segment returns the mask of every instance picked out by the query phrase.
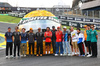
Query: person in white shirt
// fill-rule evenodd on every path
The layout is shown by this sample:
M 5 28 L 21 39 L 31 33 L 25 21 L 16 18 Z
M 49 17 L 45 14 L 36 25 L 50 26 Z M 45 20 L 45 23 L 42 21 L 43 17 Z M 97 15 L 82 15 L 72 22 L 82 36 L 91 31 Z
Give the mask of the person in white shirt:
M 85 56 L 85 54 L 83 50 L 83 46 L 82 45 L 84 41 L 84 36 L 82 32 L 81 34 L 81 31 L 78 27 L 77 32 L 78 38 L 78 42 L 77 43 L 80 51 L 80 55 L 78 56 Z
M 71 37 L 72 41 L 73 49 L 75 52 L 72 52 L 72 55 L 77 55 L 79 53 L 78 50 L 77 39 L 78 41 L 77 31 L 73 29 L 75 28 L 71 27 Z

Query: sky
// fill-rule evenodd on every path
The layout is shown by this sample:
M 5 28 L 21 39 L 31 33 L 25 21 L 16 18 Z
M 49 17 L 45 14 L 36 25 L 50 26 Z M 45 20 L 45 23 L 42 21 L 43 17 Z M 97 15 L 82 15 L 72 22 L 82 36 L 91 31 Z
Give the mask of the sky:
M 72 7 L 72 1 L 74 0 L 0 0 L 0 2 L 8 2 L 13 6 L 26 7 L 53 7 L 53 5 L 70 5 L 68 6 Z

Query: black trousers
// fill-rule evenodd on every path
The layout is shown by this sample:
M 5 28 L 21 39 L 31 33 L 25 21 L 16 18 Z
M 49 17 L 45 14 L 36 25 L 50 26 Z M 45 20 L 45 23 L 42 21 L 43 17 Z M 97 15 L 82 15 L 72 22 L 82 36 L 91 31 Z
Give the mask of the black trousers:
M 29 43 L 29 53 L 31 56 L 31 45 L 32 47 L 32 51 L 34 55 L 34 43 Z
M 39 54 L 39 46 L 40 48 L 40 54 L 43 54 L 43 42 L 39 43 L 37 43 L 37 54 Z
M 80 55 L 85 55 L 84 50 L 83 52 L 83 47 L 82 46 L 83 42 L 79 43 L 78 46 L 80 51 Z
M 91 42 L 92 54 L 92 56 L 97 57 L 98 52 L 97 51 L 97 42 Z
M 7 42 L 6 45 L 6 56 L 8 56 L 8 53 L 10 47 L 10 55 L 12 55 L 12 53 L 13 43 L 11 42 Z
M 87 45 L 89 52 L 90 55 L 91 53 L 91 41 L 87 41 Z
M 14 42 L 14 57 L 16 57 L 16 47 L 17 49 L 17 55 L 20 56 L 19 51 L 20 53 L 20 41 L 16 42 Z
M 54 54 L 56 50 L 56 40 L 52 40 L 53 52 Z

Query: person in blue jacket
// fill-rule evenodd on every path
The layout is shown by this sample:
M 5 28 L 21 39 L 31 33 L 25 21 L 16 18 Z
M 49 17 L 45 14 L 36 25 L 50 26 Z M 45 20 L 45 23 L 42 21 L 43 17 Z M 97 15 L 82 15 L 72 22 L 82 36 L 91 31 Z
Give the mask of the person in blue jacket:
M 85 56 L 85 54 L 83 50 L 83 46 L 82 45 L 84 41 L 84 34 L 80 32 L 82 31 L 78 28 L 77 31 L 78 38 L 78 42 L 77 43 L 79 48 L 80 54 L 79 56 Z

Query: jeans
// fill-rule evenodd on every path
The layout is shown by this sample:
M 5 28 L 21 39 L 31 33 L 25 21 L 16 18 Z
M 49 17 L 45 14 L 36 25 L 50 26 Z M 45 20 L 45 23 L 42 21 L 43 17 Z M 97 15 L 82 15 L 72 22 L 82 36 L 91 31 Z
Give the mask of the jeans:
M 60 54 L 63 54 L 63 51 L 62 42 L 56 42 L 56 54 L 59 54 L 59 46 L 60 48 Z
M 71 52 L 70 46 L 68 41 L 64 41 L 63 43 L 62 41 L 63 45 L 64 54 L 67 54 L 66 48 L 67 46 L 68 54 L 72 53 Z
M 55 53 L 56 47 L 56 40 L 52 40 L 53 52 L 54 53 Z

